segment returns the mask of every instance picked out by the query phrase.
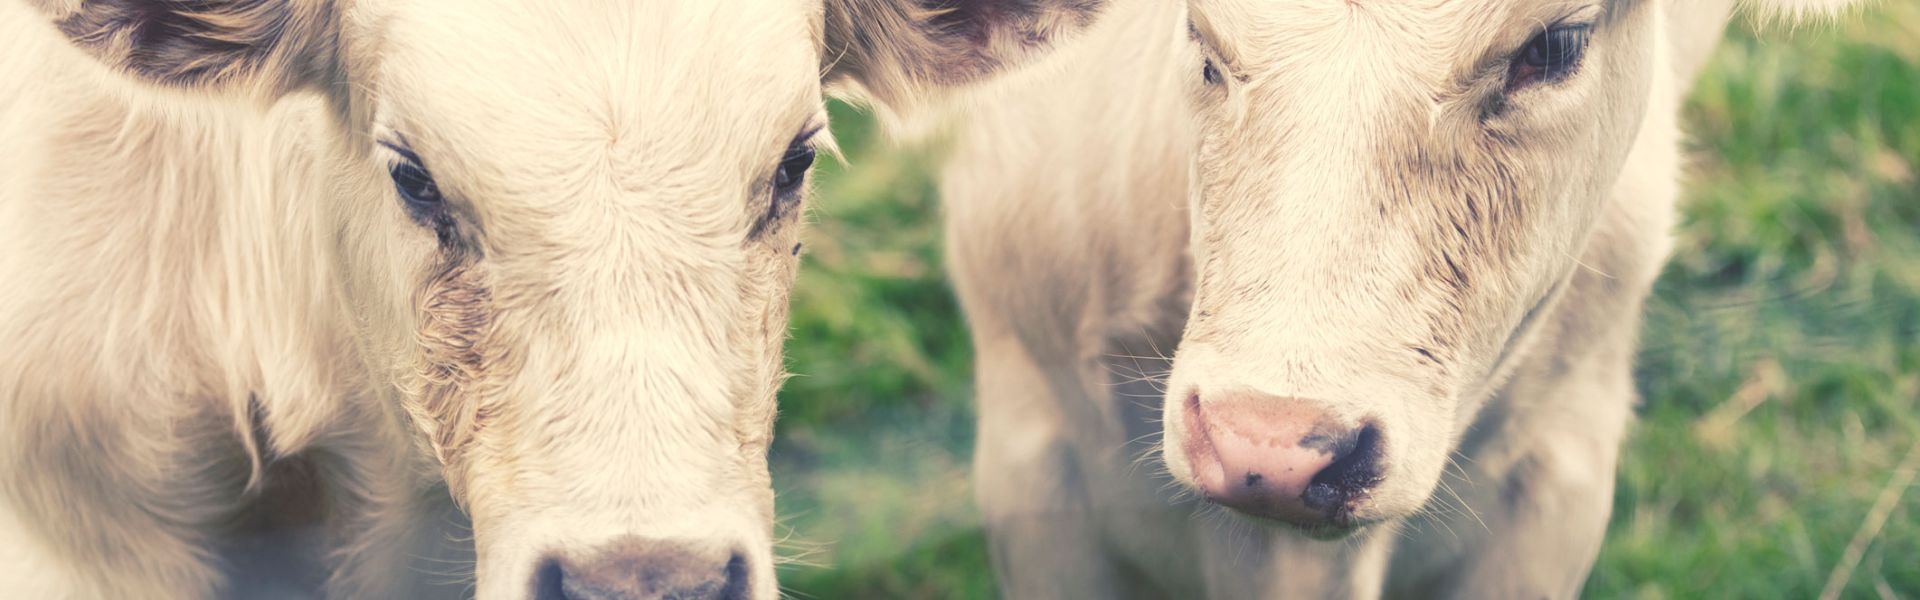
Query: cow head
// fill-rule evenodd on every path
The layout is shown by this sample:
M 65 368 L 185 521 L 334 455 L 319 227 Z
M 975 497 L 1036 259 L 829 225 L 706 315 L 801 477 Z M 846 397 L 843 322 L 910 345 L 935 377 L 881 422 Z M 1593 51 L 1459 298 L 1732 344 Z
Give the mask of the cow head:
M 1330 537 L 1411 514 L 1428 502 L 1459 439 L 1502 380 L 1573 274 L 1647 118 L 1651 99 L 1674 97 L 1664 61 L 1664 3 L 1648 0 L 1348 1 L 1276 2 L 1190 0 L 1187 81 L 1196 129 L 1189 193 L 1196 278 L 1192 308 L 1169 381 L 1164 411 L 1166 462 L 1177 480 L 1228 507 Z M 1646 289 L 1664 252 L 1651 249 L 1620 284 Z M 1808 13 L 1812 3 L 1796 2 L 1786 12 Z
M 289 94 L 318 94 L 331 108 L 327 122 L 286 124 L 327 159 L 325 254 L 374 397 L 399 409 L 473 523 L 480 598 L 771 598 L 777 595 L 770 538 L 773 509 L 766 454 L 773 421 L 809 165 L 828 140 L 822 88 L 843 83 L 882 103 L 911 103 L 989 73 L 1092 18 L 1092 0 L 848 0 L 636 2 L 507 0 L 93 0 L 42 3 L 70 39 L 115 68 L 178 93 L 276 100 Z

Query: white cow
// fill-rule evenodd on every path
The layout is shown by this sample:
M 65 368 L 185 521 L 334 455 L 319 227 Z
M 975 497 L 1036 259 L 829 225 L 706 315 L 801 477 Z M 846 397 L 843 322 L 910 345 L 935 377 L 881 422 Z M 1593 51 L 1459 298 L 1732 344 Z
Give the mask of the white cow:
M 844 82 L 882 103 L 905 106 L 1018 58 L 1092 17 L 1095 0 L 796 0 L 788 2 L 564 0 L 1 0 L 0 13 L 0 399 L 0 595 L 27 598 L 202 598 L 262 572 L 323 572 L 327 593 L 340 598 L 414 598 L 433 579 L 472 574 L 478 598 L 776 598 L 767 460 L 806 171 L 826 136 L 822 85 Z M 309 569 L 261 559 L 256 532 L 316 523 L 328 553 Z M 471 520 L 471 544 L 440 539 L 452 502 Z
M 1679 165 L 1676 107 L 1732 11 L 1731 0 L 1196 0 L 1120 3 L 1089 34 L 982 99 L 962 127 L 944 178 L 951 265 L 978 349 L 979 431 L 975 472 L 995 565 L 1008 598 L 1310 598 L 1355 597 L 1560 598 L 1576 596 L 1600 547 L 1609 515 L 1617 454 L 1635 402 L 1631 368 L 1639 308 L 1669 251 Z M 1844 1 L 1772 1 L 1790 15 L 1837 9 Z

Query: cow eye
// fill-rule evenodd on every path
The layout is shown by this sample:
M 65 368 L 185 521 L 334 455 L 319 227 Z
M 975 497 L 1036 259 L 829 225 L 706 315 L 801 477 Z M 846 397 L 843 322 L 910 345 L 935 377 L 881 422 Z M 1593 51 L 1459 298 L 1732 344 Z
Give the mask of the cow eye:
M 1509 92 L 1538 83 L 1550 83 L 1560 81 L 1577 71 L 1587 46 L 1591 30 L 1589 25 L 1554 26 L 1532 38 L 1513 60 L 1507 86 Z
M 390 170 L 390 174 L 400 195 L 408 204 L 417 208 L 427 208 L 439 206 L 444 200 L 430 173 L 422 166 L 408 162 L 402 162 L 394 165 Z
M 786 217 L 794 213 L 801 200 L 801 189 L 808 171 L 815 159 L 816 151 L 811 142 L 812 132 L 801 135 L 792 141 L 776 166 L 773 178 L 773 191 L 766 211 L 753 224 L 748 236 L 755 238 L 784 221 Z
M 805 136 L 791 143 L 776 167 L 774 178 L 774 191 L 766 217 L 766 221 L 777 221 L 790 213 L 794 205 L 798 204 L 800 199 L 800 189 L 815 158 L 816 151 Z
M 1221 75 L 1218 69 L 1210 58 L 1203 61 L 1202 75 L 1203 81 L 1210 85 L 1218 85 L 1221 81 Z
M 409 208 L 415 212 L 416 216 L 435 210 L 442 206 L 444 199 L 442 194 L 429 171 L 425 168 L 419 156 L 401 143 L 384 142 L 380 144 L 395 153 L 399 158 L 388 170 L 397 191 Z
M 804 180 L 807 173 L 815 158 L 815 149 L 805 141 L 798 141 L 789 147 L 777 167 L 774 182 L 776 194 L 785 195 L 792 195 Z

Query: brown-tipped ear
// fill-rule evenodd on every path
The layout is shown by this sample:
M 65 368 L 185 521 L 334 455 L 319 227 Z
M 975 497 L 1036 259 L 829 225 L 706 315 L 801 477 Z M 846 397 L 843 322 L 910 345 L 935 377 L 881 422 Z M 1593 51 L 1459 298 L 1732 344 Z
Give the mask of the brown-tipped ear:
M 1059 39 L 1083 28 L 1092 22 L 1107 0 L 826 0 L 826 50 L 823 56 L 830 80 L 846 80 L 860 85 L 877 103 L 898 106 L 924 100 L 925 95 L 974 81 L 1051 49 Z
M 247 87 L 272 95 L 323 79 L 332 71 L 333 17 L 331 0 L 83 0 L 76 4 L 55 2 L 47 9 L 65 35 L 105 63 L 142 79 L 167 86 L 216 88 Z

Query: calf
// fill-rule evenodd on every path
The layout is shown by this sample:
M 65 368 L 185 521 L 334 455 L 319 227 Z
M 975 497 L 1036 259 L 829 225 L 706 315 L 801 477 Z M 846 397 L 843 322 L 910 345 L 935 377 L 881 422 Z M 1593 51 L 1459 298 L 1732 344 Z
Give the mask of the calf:
M 976 343 L 980 419 L 975 474 L 1002 588 L 1010 598 L 1373 597 L 1554 598 L 1576 596 L 1600 547 L 1609 513 L 1617 451 L 1633 412 L 1632 358 L 1638 310 L 1668 253 L 1679 163 L 1676 107 L 1732 9 L 1731 0 L 1193 1 L 1119 5 L 1091 33 L 987 99 L 965 124 L 944 179 L 951 265 Z M 1842 2 L 1774 2 L 1791 15 L 1838 8 Z
M 808 166 L 827 138 L 822 86 L 837 83 L 886 105 L 909 105 L 1024 56 L 1092 16 L 1094 0 L 920 2 L 911 0 L 629 2 L 494 0 L 0 0 L 0 357 L 0 579 L 12 593 L 38 598 L 200 598 L 259 574 L 249 549 L 250 532 L 319 522 L 327 594 L 343 598 L 418 598 L 437 573 L 471 571 L 478 598 L 775 598 L 767 458 Z M 409 564 L 413 556 L 440 556 L 443 521 L 471 519 L 471 544 L 453 544 L 456 564 Z

